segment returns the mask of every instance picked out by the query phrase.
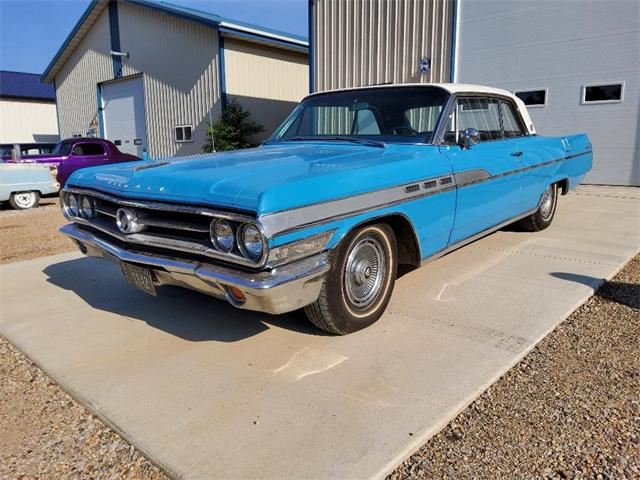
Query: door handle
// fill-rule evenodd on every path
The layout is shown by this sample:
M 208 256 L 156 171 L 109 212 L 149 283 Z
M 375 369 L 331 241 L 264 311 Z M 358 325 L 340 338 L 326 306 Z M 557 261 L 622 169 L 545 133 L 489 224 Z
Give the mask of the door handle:
M 521 151 L 515 151 L 511 153 L 511 156 L 518 157 L 522 156 L 523 154 L 523 152 Z

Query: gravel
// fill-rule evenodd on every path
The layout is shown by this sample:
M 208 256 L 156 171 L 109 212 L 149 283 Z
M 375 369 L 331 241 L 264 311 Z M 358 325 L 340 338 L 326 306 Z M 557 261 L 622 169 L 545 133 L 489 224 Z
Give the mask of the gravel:
M 609 479 L 640 478 L 640 255 L 634 259 L 611 281 L 536 346 L 529 354 L 388 477 L 395 480 L 410 478 L 487 478 L 580 478 Z
M 72 398 L 26 357 L 0 336 L 0 478 L 64 478 L 163 479 L 168 478 L 124 439 Z
M 0 264 L 71 251 L 77 249 L 69 239 L 58 233 L 58 229 L 66 222 L 58 206 L 57 198 L 41 198 L 41 207 L 27 210 L 13 210 L 4 205 L 0 210 Z

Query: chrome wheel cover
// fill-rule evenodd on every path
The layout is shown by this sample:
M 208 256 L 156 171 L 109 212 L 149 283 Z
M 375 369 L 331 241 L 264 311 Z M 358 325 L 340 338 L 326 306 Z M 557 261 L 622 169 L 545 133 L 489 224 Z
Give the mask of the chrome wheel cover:
M 386 259 L 385 252 L 380 242 L 374 236 L 365 236 L 353 246 L 348 256 L 344 271 L 343 282 L 346 299 L 352 309 L 360 311 L 365 310 L 377 300 L 383 287 L 386 273 L 385 263 Z
M 14 195 L 14 200 L 17 205 L 22 208 L 31 208 L 35 203 L 35 194 L 31 192 L 21 192 Z
M 554 190 L 551 184 L 544 192 L 541 199 L 540 206 L 540 213 L 542 217 L 545 221 L 549 219 L 553 211 L 554 201 Z

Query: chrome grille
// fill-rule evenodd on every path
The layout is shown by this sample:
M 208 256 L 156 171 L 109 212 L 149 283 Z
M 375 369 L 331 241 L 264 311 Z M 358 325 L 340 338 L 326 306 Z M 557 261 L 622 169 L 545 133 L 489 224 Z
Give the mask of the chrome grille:
M 239 264 L 254 267 L 263 265 L 267 254 L 265 247 L 263 256 L 255 261 L 244 256 L 237 245 L 228 253 L 216 249 L 210 240 L 210 227 L 212 220 L 221 218 L 230 221 L 239 228 L 241 224 L 251 223 L 261 228 L 254 218 L 247 215 L 226 212 L 204 207 L 130 199 L 126 199 L 90 190 L 69 188 L 64 190 L 63 194 L 72 193 L 89 197 L 95 201 L 95 216 L 89 219 L 73 216 L 63 209 L 66 217 L 71 221 L 97 229 L 124 242 L 206 256 Z M 123 233 L 118 227 L 116 221 L 117 211 L 122 208 L 132 210 L 137 217 L 138 223 L 144 225 L 144 231 L 136 233 Z

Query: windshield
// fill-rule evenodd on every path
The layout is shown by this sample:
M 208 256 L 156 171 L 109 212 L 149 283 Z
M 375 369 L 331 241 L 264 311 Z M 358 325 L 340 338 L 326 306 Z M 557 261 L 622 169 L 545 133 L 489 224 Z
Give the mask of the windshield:
M 67 156 L 70 152 L 72 147 L 72 143 L 60 142 L 59 142 L 55 147 L 52 152 L 52 155 L 57 156 Z
M 274 134 L 270 141 L 303 140 L 349 140 L 358 139 L 371 141 L 403 143 L 431 143 L 438 120 L 449 96 L 448 92 L 436 87 L 417 87 L 370 88 L 315 95 L 304 100 Z

